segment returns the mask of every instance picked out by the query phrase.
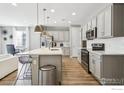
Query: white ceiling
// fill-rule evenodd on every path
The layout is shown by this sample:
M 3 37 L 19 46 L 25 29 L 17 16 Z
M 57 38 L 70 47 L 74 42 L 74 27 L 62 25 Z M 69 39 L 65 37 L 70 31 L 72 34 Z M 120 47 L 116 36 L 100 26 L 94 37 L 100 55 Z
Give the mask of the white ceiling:
M 40 3 L 39 5 L 38 3 L 39 9 L 39 24 L 44 24 L 44 19 L 44 15 L 43 8 L 47 8 L 46 15 L 50 17 L 50 18 L 48 22 L 49 23 L 45 23 L 47 25 L 54 25 L 65 26 L 69 25 L 68 21 L 71 21 L 71 24 L 84 24 L 91 16 L 96 14 L 99 10 L 106 6 L 108 4 L 102 3 Z M 17 3 L 17 5 L 16 7 L 9 3 L 10 4 L 6 4 L 2 3 L 0 5 L 0 25 L 35 25 L 37 24 L 37 4 L 35 3 Z M 51 13 L 50 10 L 53 9 L 56 11 L 53 13 Z M 74 16 L 72 16 L 72 12 L 74 12 L 77 14 Z M 62 21 L 62 19 L 65 19 L 65 21 Z M 56 21 L 56 24 L 53 22 Z M 47 20 L 45 21 L 46 22 Z

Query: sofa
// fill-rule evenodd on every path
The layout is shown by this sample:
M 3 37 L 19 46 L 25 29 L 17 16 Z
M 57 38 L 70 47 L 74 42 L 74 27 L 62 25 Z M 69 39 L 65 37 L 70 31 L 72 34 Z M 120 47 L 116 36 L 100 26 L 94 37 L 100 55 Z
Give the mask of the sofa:
M 14 71 L 17 70 L 18 66 L 18 57 L 6 54 L 7 55 L 0 55 L 0 79 L 1 79 Z

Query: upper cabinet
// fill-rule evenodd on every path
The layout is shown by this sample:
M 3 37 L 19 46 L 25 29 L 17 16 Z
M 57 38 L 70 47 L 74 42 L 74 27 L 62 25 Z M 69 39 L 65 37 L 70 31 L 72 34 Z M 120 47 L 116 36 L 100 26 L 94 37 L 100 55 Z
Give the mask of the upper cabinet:
M 92 18 L 91 21 L 90 21 L 86 24 L 87 26 L 87 30 L 85 25 L 84 27 L 83 25 L 83 29 L 82 38 L 83 40 L 87 39 L 85 38 L 86 34 L 86 31 L 90 31 L 89 35 L 88 34 L 87 32 L 87 36 L 89 36 L 91 37 L 95 35 L 93 31 L 96 26 L 96 30 L 95 28 L 97 34 L 96 38 L 104 38 L 115 37 L 119 37 L 124 36 L 124 25 L 123 27 L 124 21 L 124 4 L 120 4 L 116 3 L 114 4 L 112 4 L 108 6 L 97 14 L 96 17 Z
M 49 31 L 50 35 L 53 35 L 54 39 L 54 41 L 61 42 L 69 42 L 69 31 Z
M 91 21 L 92 26 L 91 24 L 92 27 L 90 28 L 95 29 L 93 28 L 97 27 L 97 21 L 96 23 L 97 20 L 95 16 Z
M 104 14 L 105 12 L 105 24 L 104 37 L 111 37 L 112 35 L 111 22 L 111 17 L 112 19 L 111 14 L 111 6 L 107 8 L 106 7 Z
M 82 32 L 82 40 L 86 40 L 86 32 L 88 29 L 87 30 L 87 25 L 85 25 L 84 27 L 83 25 Z
M 64 41 L 64 32 L 62 31 L 58 31 L 58 39 L 55 41 Z
M 104 11 L 100 11 L 102 12 L 98 14 L 97 19 L 97 30 L 98 38 L 101 38 L 112 37 L 112 31 L 111 26 L 112 22 L 111 24 L 112 19 L 111 21 L 112 17 L 112 14 L 111 16 L 112 11 L 111 10 L 111 6 L 107 7 Z
M 59 36 L 57 35 L 59 35 L 58 31 L 52 31 L 52 34 L 54 38 L 54 41 L 58 41 Z
M 97 38 L 100 38 L 104 36 L 105 26 L 105 16 L 104 12 L 100 12 L 97 17 Z
M 90 30 L 92 27 L 91 21 L 89 21 L 87 25 L 88 26 L 88 30 Z
M 119 37 L 124 36 L 124 25 L 123 27 L 124 21 L 124 4 L 114 4 L 110 6 L 105 9 L 98 14 L 97 19 L 97 28 L 98 38 L 102 38 L 115 37 Z
M 70 38 L 69 31 L 65 31 L 64 34 L 64 40 L 65 42 L 69 42 L 69 36 Z
M 123 27 L 124 23 L 124 4 L 114 4 L 112 7 L 112 35 L 117 37 L 122 36 L 124 36 L 124 25 Z

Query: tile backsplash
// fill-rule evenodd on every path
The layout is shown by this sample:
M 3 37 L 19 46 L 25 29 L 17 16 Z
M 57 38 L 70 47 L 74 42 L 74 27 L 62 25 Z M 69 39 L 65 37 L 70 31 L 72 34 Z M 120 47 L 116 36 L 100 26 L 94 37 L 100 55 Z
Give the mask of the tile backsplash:
M 104 43 L 105 45 L 105 52 L 124 52 L 124 37 L 117 37 L 115 38 L 101 39 L 88 40 L 87 43 L 87 48 L 92 48 L 91 45 L 93 43 Z

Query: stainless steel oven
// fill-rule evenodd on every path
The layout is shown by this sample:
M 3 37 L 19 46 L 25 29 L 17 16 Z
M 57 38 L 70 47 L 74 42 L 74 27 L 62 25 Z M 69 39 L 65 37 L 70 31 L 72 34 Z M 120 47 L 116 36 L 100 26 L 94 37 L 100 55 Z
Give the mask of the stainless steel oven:
M 89 68 L 89 51 L 86 49 L 81 49 L 81 64 L 88 73 L 90 73 Z

